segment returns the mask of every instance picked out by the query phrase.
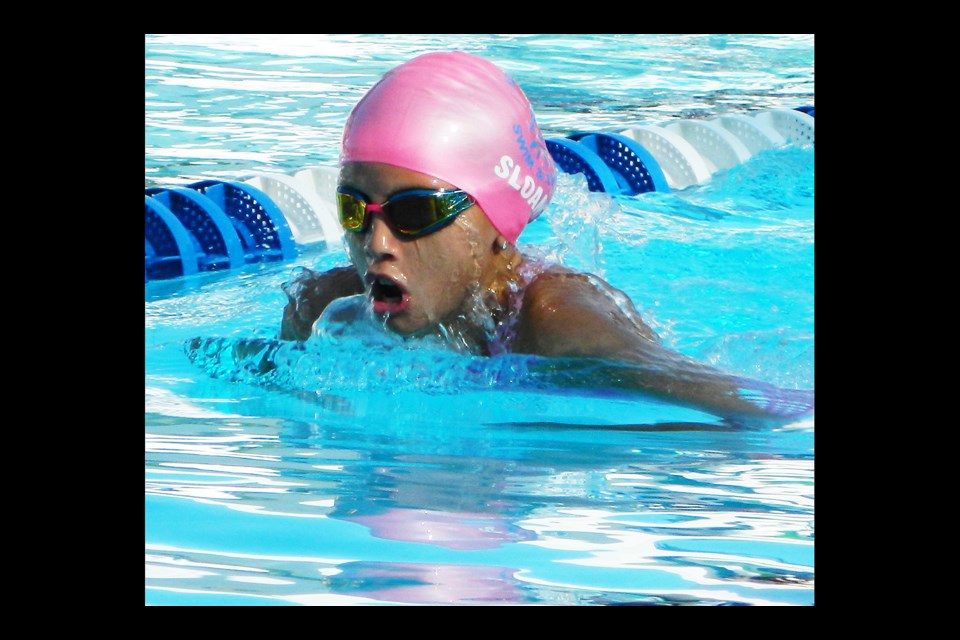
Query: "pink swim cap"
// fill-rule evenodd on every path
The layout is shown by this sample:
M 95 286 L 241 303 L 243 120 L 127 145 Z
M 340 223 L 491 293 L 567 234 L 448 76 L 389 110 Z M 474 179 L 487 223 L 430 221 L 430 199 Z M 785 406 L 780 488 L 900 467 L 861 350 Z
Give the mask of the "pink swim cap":
M 457 51 L 425 53 L 391 70 L 356 104 L 347 121 L 342 142 L 341 164 L 358 161 L 381 162 L 424 173 L 449 182 L 473 196 L 497 231 L 513 244 L 527 223 L 541 213 L 552 197 L 556 179 L 556 167 L 546 147 L 530 103 L 518 85 L 501 69 L 483 58 Z

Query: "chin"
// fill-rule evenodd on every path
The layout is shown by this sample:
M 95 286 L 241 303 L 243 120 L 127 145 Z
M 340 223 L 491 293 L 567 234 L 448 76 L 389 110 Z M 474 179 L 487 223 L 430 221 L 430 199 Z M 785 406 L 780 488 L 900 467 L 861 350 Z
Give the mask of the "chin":
M 390 331 L 403 337 L 414 337 L 427 334 L 431 327 L 426 326 L 422 323 L 419 323 L 405 316 L 406 314 L 390 316 L 385 320 L 385 325 Z

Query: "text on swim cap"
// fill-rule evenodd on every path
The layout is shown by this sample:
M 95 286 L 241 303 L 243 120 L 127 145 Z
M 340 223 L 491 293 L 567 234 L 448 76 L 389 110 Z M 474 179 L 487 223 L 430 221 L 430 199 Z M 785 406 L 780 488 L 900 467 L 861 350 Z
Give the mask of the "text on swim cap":
M 536 211 L 538 205 L 543 196 L 543 188 L 539 186 L 531 175 L 521 172 L 521 166 L 510 156 L 505 154 L 500 159 L 500 163 L 493 168 L 495 174 L 499 177 L 506 180 L 510 186 L 520 192 L 521 197 L 526 199 L 532 210 Z
M 532 137 L 529 148 L 524 135 L 523 128 L 520 124 L 513 124 L 513 131 L 517 136 L 516 140 L 519 150 L 523 153 L 523 158 L 528 167 L 534 169 L 534 160 L 530 152 L 539 145 L 535 139 L 536 129 L 535 120 L 531 120 L 530 132 Z

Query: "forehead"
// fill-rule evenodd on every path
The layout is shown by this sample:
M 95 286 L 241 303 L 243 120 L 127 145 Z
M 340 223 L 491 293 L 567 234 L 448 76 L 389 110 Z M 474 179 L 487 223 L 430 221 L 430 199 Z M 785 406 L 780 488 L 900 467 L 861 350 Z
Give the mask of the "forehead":
M 383 198 L 393 193 L 408 189 L 455 189 L 455 186 L 431 175 L 383 163 L 365 162 L 352 162 L 344 165 L 341 169 L 338 184 L 359 190 L 370 197 Z

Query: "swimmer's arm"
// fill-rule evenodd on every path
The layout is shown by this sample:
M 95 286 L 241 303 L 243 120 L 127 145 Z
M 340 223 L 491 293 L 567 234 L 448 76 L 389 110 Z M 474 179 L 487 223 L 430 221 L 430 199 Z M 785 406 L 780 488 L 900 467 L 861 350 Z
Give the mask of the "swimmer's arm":
M 739 422 L 784 417 L 780 411 L 764 409 L 767 395 L 772 403 L 782 390 L 766 384 L 733 377 L 663 346 L 658 337 L 645 323 L 625 295 L 602 282 L 579 274 L 544 274 L 528 287 L 518 323 L 514 351 L 556 358 L 598 359 L 606 363 L 601 366 L 589 366 L 588 376 L 578 376 L 568 368 L 556 378 L 571 384 L 592 385 L 620 391 L 636 391 L 676 404 L 698 409 Z M 750 391 L 744 391 L 744 383 L 749 383 Z
M 319 272 L 304 268 L 288 282 L 283 283 L 282 288 L 289 300 L 284 308 L 279 336 L 280 340 L 292 340 L 303 341 L 310 337 L 313 324 L 330 302 L 339 298 L 362 293 L 364 289 L 362 281 L 354 266 L 334 268 L 326 272 Z

